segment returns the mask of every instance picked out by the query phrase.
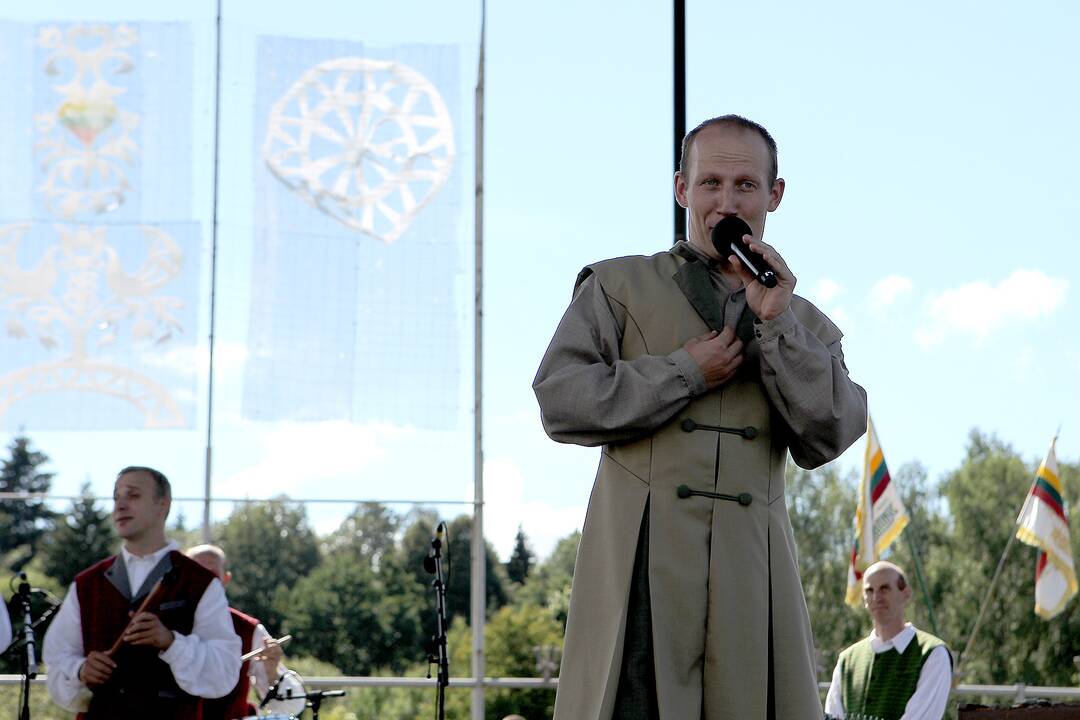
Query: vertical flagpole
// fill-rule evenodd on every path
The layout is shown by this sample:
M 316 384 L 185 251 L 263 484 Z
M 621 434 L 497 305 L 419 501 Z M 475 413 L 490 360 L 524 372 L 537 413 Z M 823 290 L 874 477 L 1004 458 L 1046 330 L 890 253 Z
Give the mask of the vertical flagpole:
M 481 29 L 477 84 L 475 94 L 475 253 L 474 378 L 474 496 L 471 547 L 471 609 L 472 643 L 471 672 L 475 682 L 472 689 L 471 720 L 485 720 L 484 681 L 485 673 L 484 632 L 486 613 L 486 576 L 485 572 L 486 548 L 483 531 L 483 453 L 482 449 L 483 309 L 483 150 L 484 128 L 484 77 L 486 26 L 486 0 L 481 0 Z
M 974 643 L 999 579 L 1009 552 L 1016 538 L 1016 532 L 1020 524 L 1024 505 L 1018 515 L 1011 532 L 1006 546 L 1000 558 L 989 588 L 963 650 L 957 659 L 954 671 L 954 683 L 958 683 L 961 678 L 961 672 L 963 661 L 968 655 Z M 1025 505 L 1037 480 L 1037 476 L 1032 482 L 1025 497 Z
M 222 0 L 217 0 L 216 31 L 216 67 L 214 134 L 214 144 L 212 193 L 210 288 L 210 318 L 208 344 L 207 432 L 206 439 L 204 476 L 204 500 L 202 530 L 203 541 L 208 544 L 211 540 L 210 509 L 211 503 L 212 451 L 215 326 L 216 318 L 216 266 L 219 224 L 218 219 L 218 211 L 220 136 L 221 68 L 222 46 Z
M 1012 546 L 1016 536 L 1017 523 L 1013 528 L 1005 549 L 999 561 L 990 585 L 964 649 L 957 659 L 954 675 L 957 683 L 961 678 L 961 672 L 962 664 L 972 647 L 981 625 L 990 601 L 993 595 L 1007 556 Z
M 678 169 L 681 156 L 681 145 L 686 132 L 685 45 L 685 0 L 674 0 L 673 25 L 673 114 L 674 136 L 674 168 Z M 674 200 L 674 243 L 686 239 L 686 211 Z

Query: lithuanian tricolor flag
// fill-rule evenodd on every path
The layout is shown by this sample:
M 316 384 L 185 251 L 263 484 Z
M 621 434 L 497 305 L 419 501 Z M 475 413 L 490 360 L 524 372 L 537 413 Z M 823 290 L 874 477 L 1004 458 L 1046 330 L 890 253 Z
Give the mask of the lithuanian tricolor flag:
M 867 425 L 867 442 L 864 461 L 864 467 L 855 519 L 855 535 L 849 568 L 845 601 L 854 608 L 861 604 L 862 592 L 862 575 L 866 568 L 877 560 L 908 524 L 909 519 L 896 487 L 891 480 L 887 466 L 871 420 L 868 414 Z
M 1056 435 L 1045 458 L 1040 466 L 1017 521 L 1016 537 L 1026 543 L 1041 549 L 1036 565 L 1035 613 L 1047 621 L 1060 613 L 1071 598 L 1077 593 L 1078 585 L 1073 560 L 1069 526 L 1057 467 L 1055 449 Z

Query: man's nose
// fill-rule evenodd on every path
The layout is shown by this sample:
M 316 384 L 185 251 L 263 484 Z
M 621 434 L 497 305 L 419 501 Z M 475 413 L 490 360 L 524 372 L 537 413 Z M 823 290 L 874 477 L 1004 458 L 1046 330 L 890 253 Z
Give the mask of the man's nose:
M 736 195 L 733 189 L 725 188 L 720 190 L 719 204 L 717 208 L 718 212 L 723 216 L 731 216 L 736 215 L 738 210 L 736 200 Z

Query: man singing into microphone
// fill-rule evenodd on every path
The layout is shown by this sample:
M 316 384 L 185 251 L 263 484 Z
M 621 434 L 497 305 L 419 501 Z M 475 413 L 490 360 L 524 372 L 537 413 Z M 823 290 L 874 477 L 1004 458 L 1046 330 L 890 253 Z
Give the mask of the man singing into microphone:
M 839 329 L 809 302 L 793 294 L 796 279 L 779 253 L 762 240 L 766 215 L 779 207 L 786 185 L 777 175 L 776 143 L 763 127 L 742 117 L 729 115 L 705 121 L 686 136 L 674 184 L 677 201 L 689 211 L 689 240 L 650 257 L 623 257 L 590 265 L 579 274 L 573 297 L 533 381 L 546 431 L 555 441 L 604 446 L 577 557 L 555 713 L 556 720 L 664 719 L 747 720 L 819 720 L 823 714 L 816 683 L 813 646 L 784 494 L 786 455 L 810 469 L 836 458 L 866 430 L 866 392 L 847 376 Z M 713 227 L 726 217 L 739 217 L 751 228 L 750 249 L 762 255 L 779 282 L 767 289 L 733 255 L 718 253 L 710 240 Z
M 241 641 L 234 631 L 222 583 L 208 570 L 179 552 L 178 543 L 166 541 L 165 526 L 171 503 L 171 486 L 164 474 L 147 467 L 127 467 L 118 474 L 114 487 L 113 522 L 123 542 L 121 553 L 96 564 L 77 575 L 45 637 L 43 657 L 48 667 L 47 688 L 54 702 L 88 720 L 200 720 L 202 699 L 224 696 L 236 685 L 241 665 Z M 151 605 L 137 613 L 148 597 Z M 160 579 L 160 591 L 153 592 Z

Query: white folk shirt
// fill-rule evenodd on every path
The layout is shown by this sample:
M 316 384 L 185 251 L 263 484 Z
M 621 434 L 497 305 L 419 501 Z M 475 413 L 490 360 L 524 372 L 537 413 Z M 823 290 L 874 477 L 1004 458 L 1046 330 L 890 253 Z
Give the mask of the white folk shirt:
M 215 698 L 228 694 L 235 685 L 240 671 L 241 641 L 234 631 L 223 586 L 215 577 L 206 588 L 196 607 L 192 634 L 184 635 L 174 631 L 174 642 L 167 650 L 159 653 L 159 657 L 169 665 L 176 683 L 185 692 L 196 697 Z M 47 666 L 47 688 L 54 702 L 64 708 L 74 712 L 82 712 L 88 709 L 92 693 L 78 678 L 86 655 L 83 644 L 80 607 L 74 581 L 44 638 L 43 659 Z M 180 549 L 173 540 L 160 550 L 145 556 L 138 556 L 123 548 L 121 552 L 126 566 L 130 588 L 136 593 L 151 571 L 168 552 Z
M 281 680 L 275 694 L 284 698 L 290 695 L 299 696 L 305 693 L 304 687 L 293 673 L 289 673 L 284 664 L 279 662 L 278 667 L 278 675 L 273 681 Z M 272 683 L 263 660 L 253 659 L 248 666 L 248 673 L 260 699 L 264 698 L 268 692 Z M 261 712 L 268 712 L 275 715 L 287 715 L 300 716 L 305 708 L 305 699 L 295 699 L 291 700 L 270 700 Z M 260 648 L 272 637 L 261 623 L 254 630 L 252 638 L 252 649 Z
M 0 595 L 0 653 L 7 649 L 11 642 L 12 638 L 12 631 L 6 603 Z
M 942 720 L 951 687 L 952 672 L 951 661 L 946 646 L 939 646 L 932 650 L 923 666 L 914 692 L 905 707 L 905 711 L 900 720 Z M 902 655 L 915 637 L 915 630 L 911 623 L 906 623 L 904 629 L 889 640 L 881 640 L 874 629 L 870 634 L 871 647 L 875 654 L 880 654 L 894 648 Z M 840 718 L 845 718 L 841 686 L 841 669 L 838 661 L 833 674 L 824 709 L 825 713 Z

